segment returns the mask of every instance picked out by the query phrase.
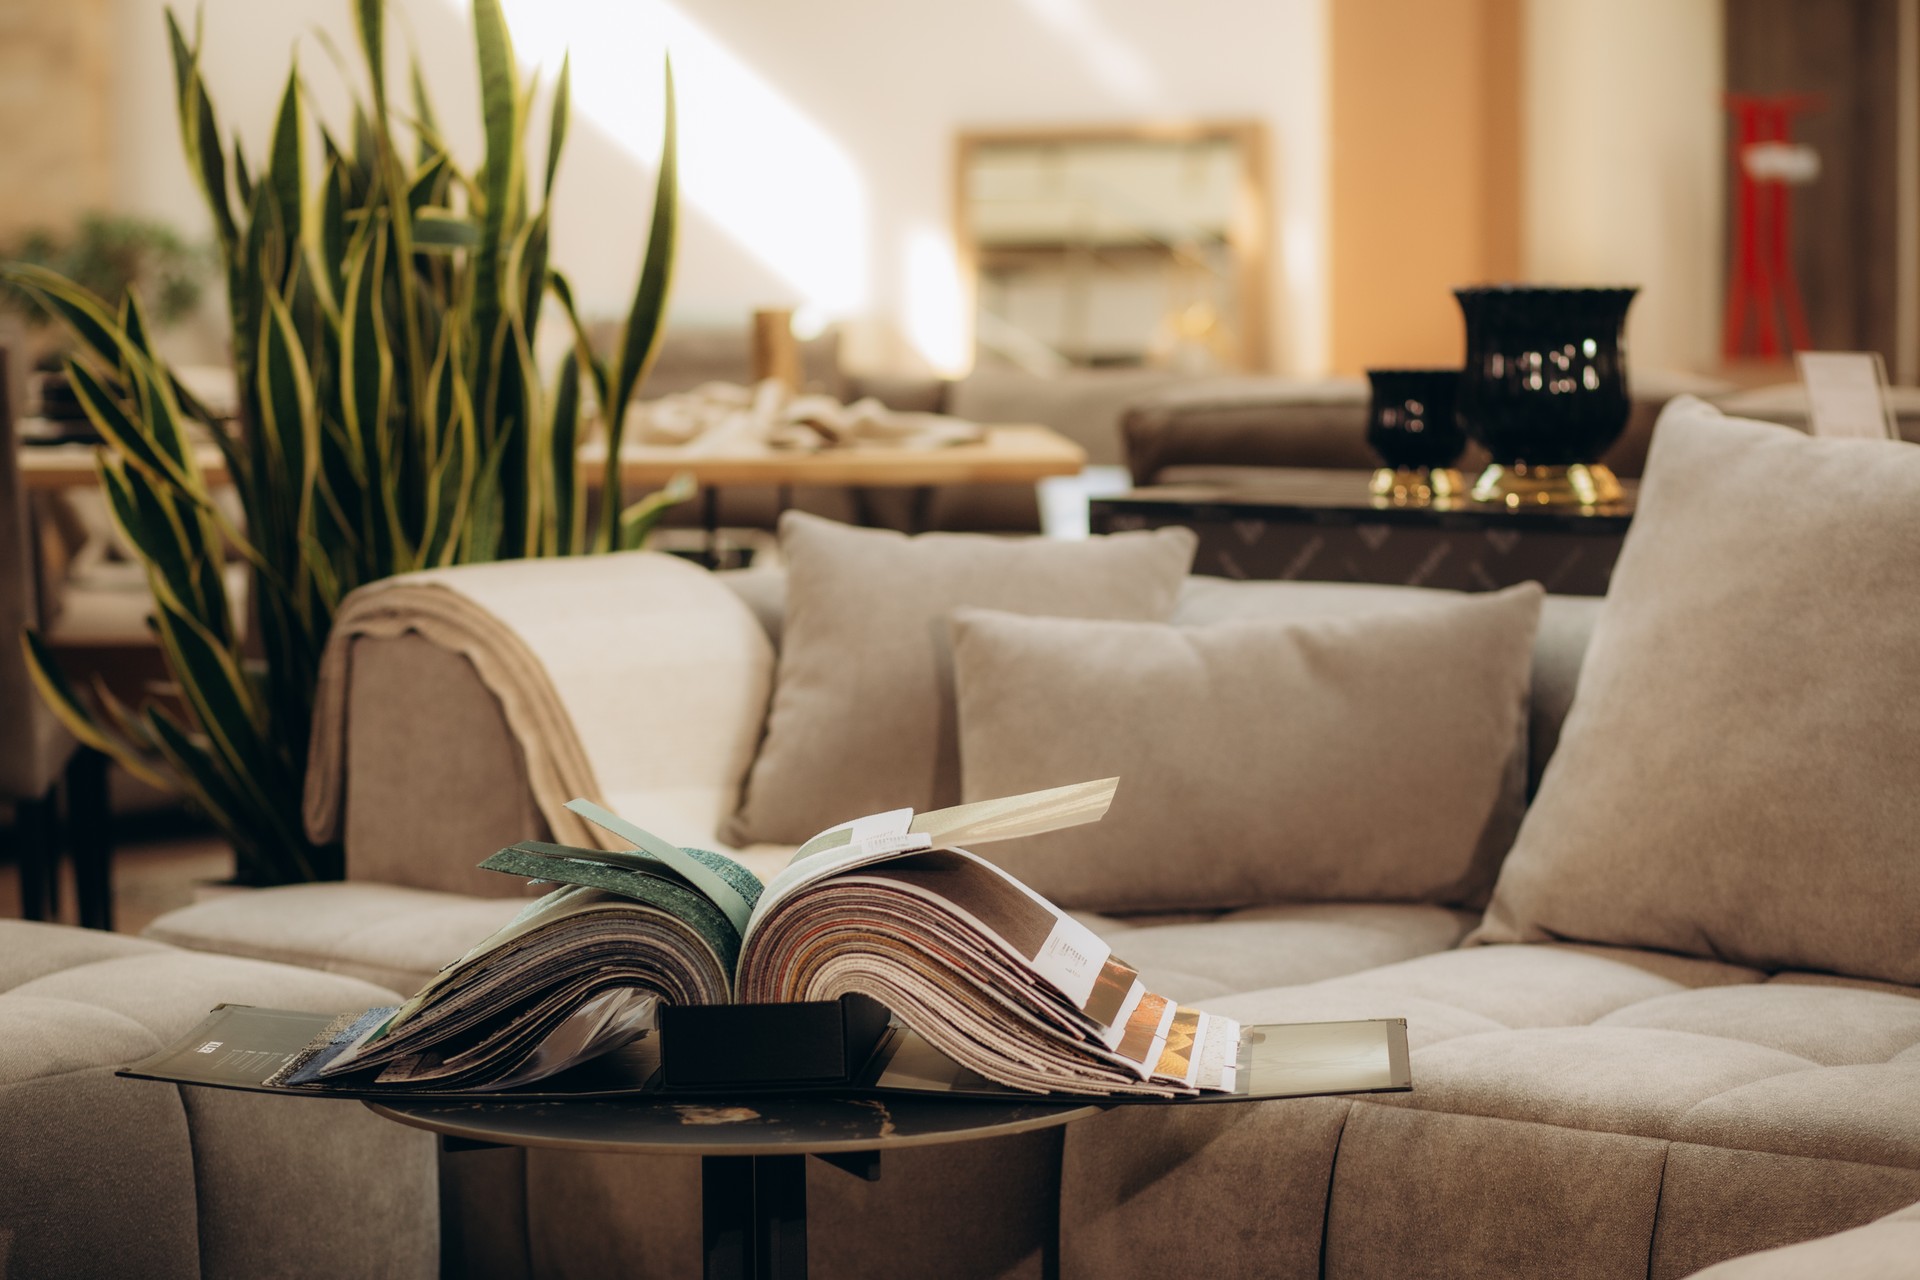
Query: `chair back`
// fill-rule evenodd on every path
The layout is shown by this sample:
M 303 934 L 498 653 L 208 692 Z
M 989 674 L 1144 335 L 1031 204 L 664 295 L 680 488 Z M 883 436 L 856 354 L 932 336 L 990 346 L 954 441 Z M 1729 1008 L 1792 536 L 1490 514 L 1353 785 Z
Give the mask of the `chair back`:
M 33 523 L 20 471 L 18 422 L 24 417 L 25 389 L 24 346 L 0 341 L 0 798 L 27 800 L 42 798 L 59 777 L 75 745 L 46 706 L 31 682 L 21 643 L 22 628 L 40 625 L 39 590 Z

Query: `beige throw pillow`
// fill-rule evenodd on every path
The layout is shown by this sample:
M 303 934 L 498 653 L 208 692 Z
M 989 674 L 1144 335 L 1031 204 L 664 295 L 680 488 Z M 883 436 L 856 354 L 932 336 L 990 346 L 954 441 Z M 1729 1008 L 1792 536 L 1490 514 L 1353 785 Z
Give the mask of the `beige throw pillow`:
M 852 527 L 790 511 L 781 521 L 781 543 L 789 574 L 787 613 L 765 737 L 748 779 L 743 803 L 724 834 L 731 843 L 798 843 L 828 827 L 865 814 L 902 807 L 926 809 L 958 802 L 960 785 L 945 618 L 954 607 L 971 605 L 1072 617 L 1159 620 L 1171 615 L 1194 554 L 1195 536 L 1184 528 L 1125 534 L 1073 542 L 963 534 L 906 535 Z
M 1658 424 L 1634 519 L 1585 660 L 1575 702 L 1476 941 L 1570 940 L 1661 949 L 1770 969 L 1811 969 L 1907 984 L 1920 983 L 1920 449 L 1907 443 L 1817 439 L 1777 426 L 1731 419 L 1694 400 L 1670 406 Z
M 1197 627 L 1052 620 L 961 610 L 953 622 L 964 790 L 967 800 L 1116 774 L 1122 781 L 1108 817 L 1094 825 L 995 845 L 981 852 L 1061 905 L 1114 912 L 1224 908 L 1298 900 L 1463 902 L 1483 897 L 1518 824 L 1524 781 L 1525 728 L 1532 646 L 1543 592 L 1531 583 L 1487 596 L 1443 596 L 1386 612 L 1306 622 L 1240 621 Z

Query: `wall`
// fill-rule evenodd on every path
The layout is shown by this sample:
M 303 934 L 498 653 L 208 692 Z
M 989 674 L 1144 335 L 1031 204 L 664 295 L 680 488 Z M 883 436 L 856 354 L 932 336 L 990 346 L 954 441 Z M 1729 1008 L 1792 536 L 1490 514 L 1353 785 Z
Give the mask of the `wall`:
M 1717 365 L 1725 249 L 1724 211 L 1723 37 L 1720 0 L 1529 0 L 1526 27 L 1528 79 L 1525 156 L 1526 273 L 1542 282 L 1640 284 L 1627 329 L 1633 360 L 1642 367 L 1708 369 Z
M 107 0 L 0 0 L 0 209 L 0 242 L 42 227 L 59 226 L 108 202 L 112 188 L 108 109 L 112 66 Z
M 1326 219 L 1325 0 L 1192 0 L 1176 8 L 1151 0 L 974 0 L 966 4 L 892 4 L 877 0 L 676 0 L 506 0 L 522 60 L 556 68 L 561 48 L 573 49 L 577 113 L 557 203 L 556 256 L 592 311 L 623 311 L 643 238 L 659 136 L 660 52 L 670 45 L 678 74 L 686 219 L 674 307 L 681 320 L 732 320 L 754 305 L 808 305 L 822 317 L 875 316 L 852 337 L 851 357 L 860 364 L 953 366 L 965 360 L 964 304 L 954 273 L 950 233 L 952 136 L 964 127 L 1255 116 L 1269 124 L 1274 201 L 1273 360 L 1278 369 L 1312 372 L 1326 364 Z M 313 29 L 352 50 L 346 0 L 205 0 L 206 71 L 225 121 L 259 147 L 290 52 L 297 47 L 322 111 L 339 112 L 336 74 Z M 159 0 L 115 0 L 121 37 L 115 180 L 122 205 L 202 226 L 203 216 L 178 155 Z M 400 19 L 412 28 L 445 125 L 466 157 L 477 150 L 467 9 L 459 0 L 395 0 Z
M 1332 10 L 1331 311 L 1332 364 L 1341 373 L 1357 373 L 1367 367 L 1457 365 L 1462 349 L 1461 318 L 1450 291 L 1455 285 L 1514 279 L 1522 269 L 1519 116 L 1522 93 L 1522 0 L 1339 0 Z

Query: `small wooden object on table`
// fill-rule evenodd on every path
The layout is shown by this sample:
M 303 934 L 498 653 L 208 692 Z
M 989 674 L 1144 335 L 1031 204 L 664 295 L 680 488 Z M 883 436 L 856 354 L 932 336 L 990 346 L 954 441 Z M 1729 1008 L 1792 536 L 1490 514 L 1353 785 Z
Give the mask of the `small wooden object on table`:
M 1200 537 L 1194 573 L 1238 579 L 1273 579 L 1417 585 L 1471 591 L 1493 590 L 1531 580 L 1558 594 L 1603 596 L 1632 515 L 1635 485 L 1629 480 L 1621 502 L 1588 508 L 1505 506 L 1459 498 L 1410 503 L 1372 495 L 1367 471 L 1275 469 L 1259 481 L 1233 487 L 1196 485 L 1152 487 L 1091 501 L 1090 523 L 1095 534 L 1177 525 L 1193 528 Z

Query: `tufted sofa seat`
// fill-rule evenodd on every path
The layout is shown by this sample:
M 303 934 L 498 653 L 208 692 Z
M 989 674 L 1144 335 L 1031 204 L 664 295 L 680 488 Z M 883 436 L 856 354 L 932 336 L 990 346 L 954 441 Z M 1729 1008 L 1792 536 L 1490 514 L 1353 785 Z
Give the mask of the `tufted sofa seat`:
M 1416 1089 L 1412 1094 L 1274 1104 L 1230 1131 L 1208 1114 L 1116 1110 L 1068 1132 L 1062 1176 L 1062 1229 L 1073 1274 L 1157 1275 L 1196 1243 L 1192 1235 L 1170 1240 L 1155 1226 L 1207 1204 L 1208 1237 L 1232 1242 L 1232 1256 L 1271 1259 L 1274 1272 L 1370 1277 L 1397 1274 L 1409 1256 L 1445 1257 L 1447 1273 L 1677 1277 L 1749 1250 L 1862 1224 L 1920 1198 L 1920 999 L 1908 989 L 1805 973 L 1771 973 L 1651 952 L 1567 945 L 1469 947 L 1302 986 L 1203 999 L 1200 1007 L 1257 1022 L 1407 1016 Z M 1231 1155 L 1243 1142 L 1260 1144 L 1271 1177 L 1263 1194 L 1244 1195 L 1246 1168 Z M 1146 972 L 1177 993 L 1180 976 Z
M 355 1102 L 319 1100 L 289 1104 L 282 1098 L 115 1078 L 115 1070 L 179 1040 L 219 1001 L 331 1012 L 392 1000 L 392 992 L 363 982 L 286 966 L 178 950 L 152 941 L 57 926 L 0 920 L 0 1274 L 20 1280 L 53 1276 L 234 1277 L 325 1275 L 430 1276 L 438 1269 L 438 1210 L 434 1144 L 429 1136 L 377 1119 Z

